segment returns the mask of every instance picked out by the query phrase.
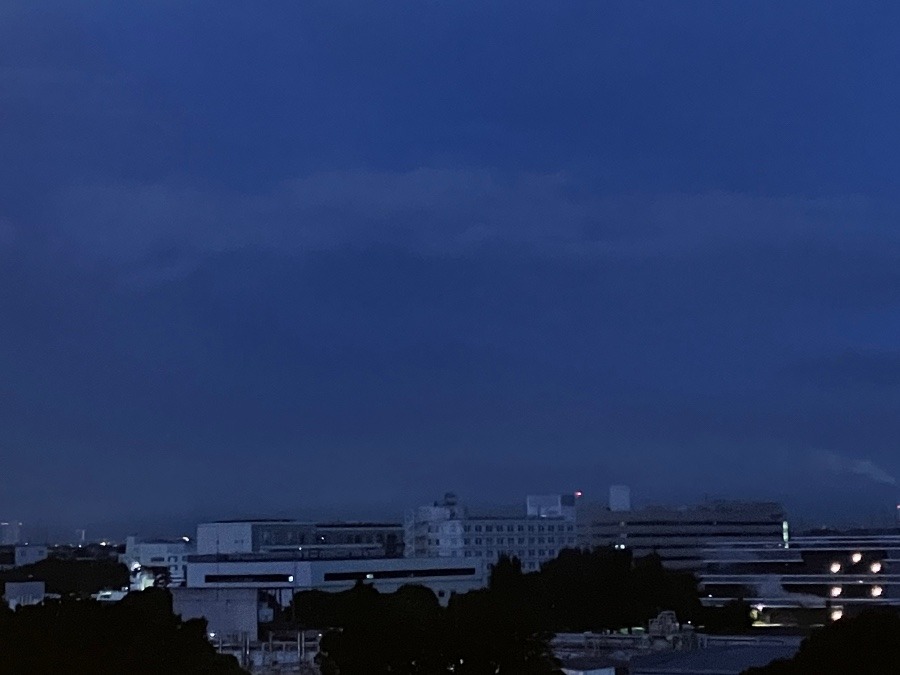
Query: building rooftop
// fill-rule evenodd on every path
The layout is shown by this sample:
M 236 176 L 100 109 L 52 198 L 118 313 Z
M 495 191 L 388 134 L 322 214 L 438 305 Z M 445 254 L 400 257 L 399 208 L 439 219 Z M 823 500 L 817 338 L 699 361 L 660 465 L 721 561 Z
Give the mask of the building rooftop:
M 744 645 L 721 647 L 713 647 L 688 651 L 670 651 L 644 656 L 637 656 L 630 661 L 631 675 L 738 675 L 749 668 L 764 666 L 778 659 L 788 659 L 794 656 L 797 650 L 796 646 L 777 644 Z
M 327 522 L 323 523 L 315 523 L 316 528 L 331 529 L 339 529 L 344 528 L 348 529 L 369 528 L 402 529 L 403 525 L 400 523 L 368 522 Z
M 314 523 L 286 518 L 243 518 L 241 519 L 225 519 L 212 521 L 212 523 L 219 524 L 249 523 L 252 524 L 294 524 L 311 525 Z

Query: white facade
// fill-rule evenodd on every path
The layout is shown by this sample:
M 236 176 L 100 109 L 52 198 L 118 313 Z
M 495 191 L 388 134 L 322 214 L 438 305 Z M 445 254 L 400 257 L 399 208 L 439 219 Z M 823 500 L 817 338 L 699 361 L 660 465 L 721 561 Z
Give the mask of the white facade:
M 187 565 L 187 587 L 196 589 L 217 588 L 235 588 L 297 592 L 303 590 L 341 591 L 351 588 L 359 581 L 371 584 L 381 592 L 392 592 L 405 585 L 414 584 L 426 586 L 435 592 L 441 602 L 447 602 L 451 593 L 462 593 L 484 587 L 486 583 L 485 564 L 480 560 L 465 560 L 389 558 L 338 560 L 290 560 L 286 559 L 230 560 L 213 556 L 196 556 Z
M 565 495 L 530 497 L 526 508 L 536 514 L 514 517 L 487 517 L 469 516 L 466 511 L 456 505 L 438 504 L 432 507 L 420 507 L 407 515 L 405 551 L 409 558 L 454 558 L 482 560 L 488 564 L 495 562 L 502 554 L 520 559 L 524 571 L 537 571 L 542 563 L 554 559 L 564 548 L 575 548 L 577 544 L 575 521 L 574 496 L 570 508 Z M 550 513 L 561 513 L 557 517 Z
M 188 541 L 180 540 L 173 541 L 155 540 L 144 541 L 130 535 L 126 540 L 125 553 L 120 556 L 120 561 L 127 566 L 132 575 L 132 590 L 141 590 L 153 584 L 156 575 L 164 571 L 168 573 L 170 584 L 176 586 L 185 583 L 187 559 L 194 552 L 194 548 Z
M 19 606 L 39 604 L 45 599 L 45 583 L 42 581 L 28 581 L 26 582 L 6 582 L 3 591 L 3 597 L 10 609 L 14 609 Z

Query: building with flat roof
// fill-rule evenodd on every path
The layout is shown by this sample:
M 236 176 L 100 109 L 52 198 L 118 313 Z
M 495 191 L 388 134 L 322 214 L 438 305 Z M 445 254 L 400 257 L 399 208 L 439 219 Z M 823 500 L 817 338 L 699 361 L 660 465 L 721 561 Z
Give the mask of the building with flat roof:
M 536 571 L 542 563 L 555 558 L 562 549 L 576 547 L 575 495 L 529 496 L 526 501 L 526 511 L 518 516 L 486 516 L 472 515 L 460 504 L 452 493 L 448 493 L 443 500 L 432 505 L 420 507 L 407 514 L 405 526 L 405 555 L 409 558 L 441 558 L 481 560 L 489 564 L 494 562 L 502 555 L 519 558 L 525 571 Z
M 16 568 L 40 562 L 48 557 L 48 547 L 45 545 L 23 544 L 21 545 L 10 545 L 0 546 L 0 570 Z
M 666 566 L 677 569 L 700 569 L 704 562 L 704 549 L 722 542 L 738 541 L 761 546 L 786 546 L 788 539 L 788 527 L 783 508 L 778 503 L 717 501 L 679 508 L 655 506 L 638 509 L 630 509 L 630 494 L 626 497 L 623 486 L 615 486 L 611 489 L 609 506 L 586 505 L 579 510 L 578 519 L 579 530 L 578 543 L 582 548 L 611 547 L 632 550 L 635 556 L 658 554 Z
M 15 545 L 21 543 L 21 533 L 22 523 L 15 521 L 2 521 L 0 524 L 0 545 Z
M 20 606 L 33 605 L 43 602 L 46 596 L 45 585 L 45 581 L 25 581 L 21 582 L 6 582 L 2 585 L 3 591 L 2 598 L 10 609 L 15 609 Z
M 340 591 L 349 589 L 359 582 L 371 584 L 381 592 L 394 592 L 403 585 L 416 584 L 430 588 L 442 603 L 446 603 L 452 593 L 462 593 L 484 587 L 487 583 L 483 560 L 410 559 L 406 558 L 308 559 L 270 556 L 272 555 L 223 554 L 190 556 L 187 565 L 187 587 L 194 589 L 223 589 L 236 588 L 265 590 L 287 600 L 295 593 L 302 590 Z
M 140 590 L 155 585 L 178 586 L 185 584 L 187 557 L 195 552 L 194 545 L 186 538 L 170 540 L 166 539 L 142 539 L 132 536 L 126 538 L 125 551 L 119 555 L 119 561 L 127 567 L 131 574 L 131 590 Z
M 326 558 L 331 550 L 342 556 L 351 555 L 350 551 L 356 550 L 354 557 L 397 557 L 403 554 L 403 526 L 397 523 L 353 522 L 331 522 L 317 523 L 287 519 L 259 519 L 255 520 L 225 520 L 199 524 L 197 529 L 196 550 L 199 555 L 253 553 L 291 553 L 304 550 L 310 555 L 315 551 L 320 551 Z

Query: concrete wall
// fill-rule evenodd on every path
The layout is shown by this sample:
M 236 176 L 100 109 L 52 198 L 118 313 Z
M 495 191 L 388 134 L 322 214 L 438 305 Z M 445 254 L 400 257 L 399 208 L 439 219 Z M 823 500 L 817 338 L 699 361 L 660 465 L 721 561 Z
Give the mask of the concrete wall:
M 413 584 L 423 585 L 433 590 L 441 602 L 446 603 L 451 593 L 461 593 L 484 587 L 487 581 L 486 566 L 481 560 L 452 560 L 433 558 L 418 559 L 398 558 L 347 560 L 295 560 L 211 561 L 189 562 L 187 568 L 187 587 L 192 588 L 248 588 L 294 592 L 302 590 L 317 589 L 329 591 L 338 591 L 352 588 L 358 580 L 374 585 L 380 592 L 392 592 L 404 585 Z
M 171 588 L 174 613 L 181 616 L 183 620 L 195 618 L 205 618 L 208 623 L 207 631 L 224 636 L 246 634 L 255 639 L 257 631 L 258 592 L 253 589 L 241 588 L 217 589 Z

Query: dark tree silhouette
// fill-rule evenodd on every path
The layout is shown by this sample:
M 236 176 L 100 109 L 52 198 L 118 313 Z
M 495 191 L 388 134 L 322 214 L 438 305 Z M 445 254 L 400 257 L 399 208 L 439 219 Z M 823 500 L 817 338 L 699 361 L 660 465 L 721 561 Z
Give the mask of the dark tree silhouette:
M 850 672 L 856 675 L 895 675 L 900 672 L 900 617 L 895 610 L 868 610 L 853 618 L 842 619 L 821 629 L 805 640 L 794 659 L 777 661 L 765 667 L 747 670 L 745 675 L 843 675 Z
M 177 673 L 184 675 L 235 675 L 244 672 L 233 657 L 219 655 L 208 641 L 205 620 L 183 621 L 172 613 L 171 595 L 163 589 L 149 589 L 143 592 L 130 594 L 118 604 L 104 604 L 72 597 L 47 601 L 41 605 L 20 607 L 14 612 L 0 613 L 0 673 L 34 674 L 45 673 L 100 675 Z
M 0 585 L 8 581 L 45 581 L 47 593 L 87 597 L 102 590 L 126 588 L 130 582 L 129 572 L 125 566 L 112 560 L 89 560 L 48 558 L 36 563 L 0 572 Z

